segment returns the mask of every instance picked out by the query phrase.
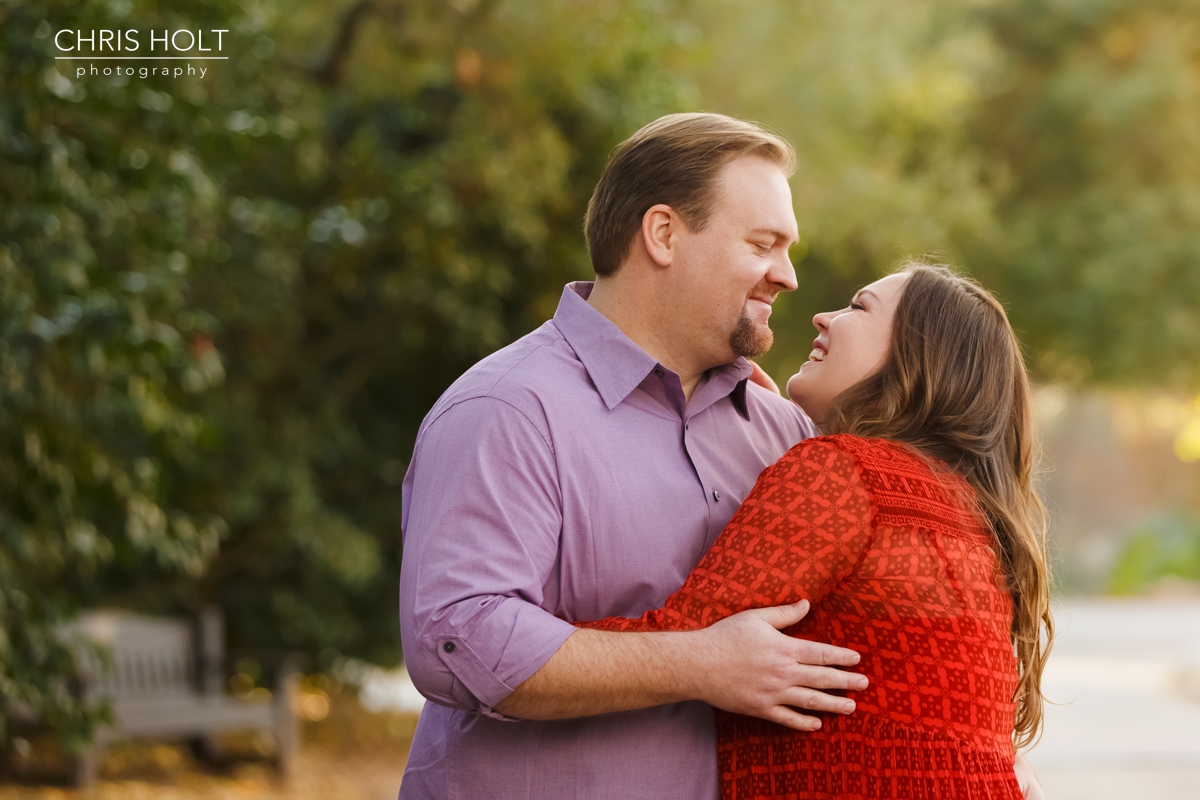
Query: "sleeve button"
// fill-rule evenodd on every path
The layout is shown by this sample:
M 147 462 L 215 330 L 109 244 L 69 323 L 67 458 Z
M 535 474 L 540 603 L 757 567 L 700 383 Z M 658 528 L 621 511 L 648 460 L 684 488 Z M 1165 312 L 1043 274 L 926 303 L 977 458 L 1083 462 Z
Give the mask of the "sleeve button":
M 448 641 L 443 644 L 443 649 L 445 653 L 449 654 L 455 652 L 456 648 L 455 642 Z

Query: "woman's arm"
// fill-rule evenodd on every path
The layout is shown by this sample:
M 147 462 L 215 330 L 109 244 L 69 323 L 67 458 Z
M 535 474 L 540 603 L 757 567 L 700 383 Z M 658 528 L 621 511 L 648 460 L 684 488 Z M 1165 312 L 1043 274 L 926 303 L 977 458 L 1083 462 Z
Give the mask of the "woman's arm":
M 826 438 L 803 441 L 761 474 L 753 490 L 704 558 L 661 609 L 646 612 L 640 619 L 613 617 L 593 622 L 575 623 L 580 627 L 616 631 L 692 630 L 705 627 L 746 609 L 786 605 L 807 599 L 814 604 L 855 568 L 873 537 L 871 498 L 859 474 L 855 459 Z

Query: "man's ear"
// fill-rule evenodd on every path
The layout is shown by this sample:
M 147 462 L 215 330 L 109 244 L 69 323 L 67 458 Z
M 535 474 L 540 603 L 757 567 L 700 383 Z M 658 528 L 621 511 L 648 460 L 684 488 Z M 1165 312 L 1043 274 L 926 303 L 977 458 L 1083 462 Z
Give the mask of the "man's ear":
M 653 205 L 642 217 L 641 236 L 648 255 L 658 265 L 664 267 L 671 265 L 674 259 L 675 234 L 682 223 L 672 209 L 664 204 Z

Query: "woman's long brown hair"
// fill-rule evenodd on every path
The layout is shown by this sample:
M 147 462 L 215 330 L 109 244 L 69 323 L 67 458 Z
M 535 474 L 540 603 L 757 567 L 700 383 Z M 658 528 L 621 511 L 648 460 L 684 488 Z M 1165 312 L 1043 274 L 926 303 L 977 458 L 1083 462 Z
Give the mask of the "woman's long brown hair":
M 910 260 L 898 270 L 908 275 L 895 312 L 889 355 L 879 371 L 839 395 L 826 417 L 823 432 L 882 438 L 906 444 L 925 456 L 940 461 L 965 478 L 977 492 L 980 506 L 995 538 L 1001 569 L 1014 603 L 1012 634 L 1020 671 L 1016 697 L 1015 742 L 1020 748 L 1037 740 L 1044 715 L 1041 677 L 1053 638 L 1054 627 L 1049 605 L 1050 577 L 1046 554 L 1046 511 L 1034 487 L 1034 470 L 1039 456 L 1029 382 L 1019 344 L 1000 303 L 981 286 L 943 266 Z

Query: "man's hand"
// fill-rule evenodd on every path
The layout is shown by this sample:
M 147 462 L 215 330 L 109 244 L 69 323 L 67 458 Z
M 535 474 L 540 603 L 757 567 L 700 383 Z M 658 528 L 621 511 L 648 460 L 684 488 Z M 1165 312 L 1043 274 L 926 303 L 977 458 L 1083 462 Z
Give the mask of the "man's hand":
M 731 712 L 763 718 L 796 730 L 809 731 L 821 728 L 820 718 L 799 713 L 796 709 L 848 714 L 856 708 L 853 701 L 841 696 L 826 694 L 821 690 L 862 690 L 869 684 L 865 676 L 834 668 L 858 664 L 861 656 L 850 650 L 782 635 L 779 631 L 800 621 L 809 612 L 808 600 L 791 605 L 746 611 L 723 620 L 700 632 L 705 640 L 701 650 L 706 661 L 700 668 L 704 681 L 697 687 L 696 696 L 714 706 Z
M 1023 795 L 1026 800 L 1045 800 L 1045 796 L 1036 775 L 1031 766 L 1023 754 L 1018 753 L 1014 762 L 1014 769 Z
M 797 708 L 850 714 L 854 702 L 821 691 L 866 688 L 867 678 L 826 665 L 851 666 L 860 661 L 857 652 L 783 635 L 780 631 L 805 617 L 810 603 L 803 601 L 792 605 L 744 611 L 700 631 L 643 633 L 580 630 L 571 635 L 546 663 L 495 707 L 496 712 L 514 717 L 532 719 L 560 719 L 636 709 L 689 700 L 701 700 L 728 711 L 764 718 L 806 732 L 821 727 L 818 718 L 798 713 Z

